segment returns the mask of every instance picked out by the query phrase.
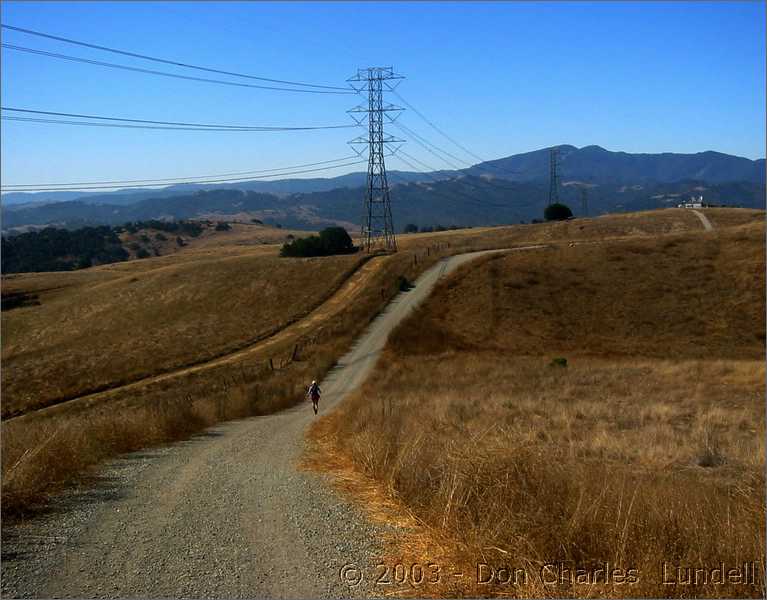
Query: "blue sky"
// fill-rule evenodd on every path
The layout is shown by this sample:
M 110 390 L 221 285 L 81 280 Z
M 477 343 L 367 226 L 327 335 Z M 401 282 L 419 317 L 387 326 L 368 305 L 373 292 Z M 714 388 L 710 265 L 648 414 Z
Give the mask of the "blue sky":
M 2 2 L 2 23 L 185 62 L 268 77 L 340 85 L 359 67 L 388 64 L 407 77 L 398 89 L 407 100 L 476 155 L 489 159 L 563 143 L 598 146 L 630 152 L 697 152 L 711 149 L 756 159 L 765 156 L 765 4 L 761 2 L 614 2 L 365 3 L 131 2 Z M 75 127 L 2 121 L 2 184 L 177 177 L 287 166 L 348 156 L 346 141 L 359 134 L 355 129 L 285 133 L 153 131 Z M 355 97 L 275 92 L 171 79 L 80 64 L 2 49 L 2 106 L 142 119 L 261 125 L 350 124 L 346 109 L 356 104 Z M 110 62 L 201 76 L 206 75 L 3 30 L 3 42 Z M 477 162 L 434 132 L 411 111 L 404 112 L 402 122 L 468 162 Z M 435 168 L 449 168 L 412 141 L 406 150 Z M 332 176 L 355 169 L 348 167 L 326 173 Z M 408 168 L 392 159 L 389 168 Z

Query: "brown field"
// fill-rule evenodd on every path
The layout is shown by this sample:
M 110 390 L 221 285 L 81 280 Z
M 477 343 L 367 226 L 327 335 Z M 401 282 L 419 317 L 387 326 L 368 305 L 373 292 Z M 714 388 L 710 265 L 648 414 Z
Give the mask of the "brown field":
M 146 259 L 131 263 L 129 271 L 120 264 L 67 273 L 20 276 L 8 281 L 7 288 L 41 289 L 34 284 L 46 286 L 39 294 L 40 305 L 3 311 L 3 416 L 52 404 L 56 401 L 212 358 L 256 341 L 288 324 L 325 300 L 360 263 L 360 256 L 350 256 L 286 261 L 273 254 L 243 254 L 237 256 L 200 258 L 168 264 L 168 259 Z
M 208 223 L 200 219 L 195 219 L 203 228 L 201 233 L 195 237 L 184 234 L 174 233 L 148 228 L 144 228 L 132 233 L 124 230 L 119 236 L 132 259 L 136 259 L 136 250 L 130 246 L 134 243 L 148 251 L 151 256 L 165 256 L 169 254 L 196 252 L 212 248 L 220 249 L 225 246 L 250 246 L 279 243 L 291 239 L 287 236 L 300 237 L 310 234 L 306 231 L 289 230 L 252 223 L 246 215 L 239 215 L 242 222 L 233 222 L 231 216 L 224 217 L 211 214 Z M 224 231 L 218 231 L 214 228 L 219 221 L 227 222 L 231 229 Z M 177 241 L 179 236 L 184 245 L 179 245 Z
M 53 489 L 106 458 L 157 443 L 182 438 L 222 420 L 274 411 L 300 401 L 305 381 L 322 376 L 395 293 L 400 275 L 412 280 L 442 256 L 465 251 L 541 242 L 565 247 L 571 239 L 596 241 L 605 236 L 640 238 L 679 231 L 701 231 L 700 221 L 686 210 L 615 216 L 556 224 L 482 228 L 401 237 L 399 254 L 374 258 L 345 279 L 360 257 L 316 259 L 277 259 L 278 245 L 264 245 L 259 229 L 246 225 L 195 241 L 172 255 L 126 262 L 67 273 L 44 273 L 4 277 L 3 289 L 39 294 L 40 305 L 3 312 L 3 414 L 10 412 L 9 400 L 22 398 L 16 406 L 33 406 L 66 390 L 79 395 L 92 386 L 115 384 L 139 377 L 139 381 L 2 422 L 3 512 L 23 510 Z M 745 211 L 751 221 L 763 219 L 763 213 Z M 34 351 L 34 356 L 19 353 L 20 347 Z M 270 336 L 249 346 L 259 335 Z
M 406 582 L 396 592 L 413 596 L 634 597 L 763 597 L 765 556 L 764 465 L 765 448 L 764 359 L 765 304 L 764 213 L 711 214 L 715 226 L 728 221 L 733 225 L 709 234 L 677 232 L 662 223 L 663 237 L 648 236 L 490 257 L 465 267 L 440 283 L 431 298 L 391 336 L 385 355 L 371 379 L 336 412 L 320 420 L 310 434 L 315 452 L 312 467 L 337 471 L 346 490 L 367 506 L 373 516 L 405 525 L 406 531 L 392 540 L 385 564 L 435 564 L 446 574 L 457 570 L 472 576 L 459 579 L 443 577 L 438 585 Z M 678 581 L 675 566 L 699 568 L 735 567 L 747 560 L 761 563 L 755 585 L 728 583 L 662 583 L 663 562 Z M 516 576 L 512 583 L 476 583 L 477 563 L 509 568 Z M 605 232 L 604 239 L 626 236 L 638 215 L 611 217 L 622 235 Z M 552 583 L 550 563 L 561 563 L 572 576 Z M 623 579 L 606 581 L 600 569 L 622 568 Z M 635 570 L 636 582 L 626 583 L 629 569 Z M 554 358 L 567 358 L 567 366 L 556 365 Z M 559 225 L 572 228 L 578 220 Z
M 2 419 L 2 508 L 5 515 L 26 514 L 46 504 L 50 493 L 105 459 L 126 452 L 188 436 L 222 420 L 272 412 L 301 401 L 306 381 L 321 377 L 346 350 L 361 331 L 398 290 L 398 277 L 412 279 L 448 252 L 447 246 L 427 242 L 410 244 L 410 249 L 391 256 L 373 258 L 352 274 L 329 299 L 310 314 L 251 347 L 225 354 L 207 363 L 199 360 L 208 348 L 191 339 L 198 360 L 193 365 L 9 419 Z M 199 288 L 217 278 L 215 268 L 230 261 L 253 268 L 270 263 L 284 276 L 270 282 L 284 296 L 295 292 L 292 286 L 303 286 L 303 279 L 283 275 L 298 272 L 318 277 L 341 261 L 363 261 L 364 256 L 317 259 L 277 259 L 278 246 L 266 246 L 244 252 L 225 245 L 217 250 L 213 248 L 61 274 L 49 273 L 9 277 L 19 290 L 38 292 L 45 303 L 45 288 L 57 288 L 62 278 L 74 288 L 111 281 L 143 276 L 148 264 L 157 263 L 160 273 L 183 269 L 197 271 Z M 222 326 L 242 327 L 242 314 L 219 310 L 227 301 L 220 288 L 212 287 L 219 295 L 219 309 L 214 309 Z M 147 324 L 141 313 L 131 327 L 138 348 L 146 340 Z M 21 312 L 41 310 L 45 304 L 4 312 L 5 334 Z M 11 379 L 21 390 L 27 384 L 4 365 L 4 383 Z M 69 292 L 65 297 L 71 309 L 77 311 L 81 296 Z M 192 310 L 176 315 L 193 327 L 197 312 Z M 286 309 L 274 300 L 263 310 L 275 312 Z M 89 347 L 81 350 L 86 360 L 96 360 Z M 80 324 L 86 333 L 97 326 L 91 321 Z M 205 264 L 207 269 L 193 269 Z M 152 307 L 139 300 L 144 308 Z

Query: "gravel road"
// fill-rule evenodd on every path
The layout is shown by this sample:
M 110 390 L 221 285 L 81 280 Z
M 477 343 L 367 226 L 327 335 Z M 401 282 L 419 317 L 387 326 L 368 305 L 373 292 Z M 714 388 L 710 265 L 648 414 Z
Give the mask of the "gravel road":
M 26 523 L 3 528 L 2 595 L 6 597 L 175 597 L 208 598 L 273 597 L 356 597 L 374 594 L 367 582 L 352 588 L 340 581 L 339 570 L 350 562 L 367 571 L 380 551 L 381 530 L 333 493 L 323 476 L 299 471 L 296 466 L 304 446 L 304 432 L 314 416 L 309 402 L 290 410 L 223 424 L 185 442 L 127 455 L 107 465 L 95 486 L 69 491 L 59 502 L 56 511 Z M 328 411 L 364 380 L 375 363 L 390 331 L 428 294 L 441 276 L 485 252 L 475 252 L 445 259 L 423 274 L 412 290 L 399 294 L 373 323 L 321 384 L 324 393 L 319 410 Z

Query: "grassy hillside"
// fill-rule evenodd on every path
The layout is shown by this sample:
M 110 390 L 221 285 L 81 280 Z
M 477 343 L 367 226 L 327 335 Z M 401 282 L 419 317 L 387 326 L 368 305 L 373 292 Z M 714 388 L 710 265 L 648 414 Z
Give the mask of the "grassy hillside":
M 276 256 L 274 246 L 266 252 L 258 248 L 242 250 L 230 256 L 207 256 L 200 251 L 180 259 L 147 259 L 68 273 L 17 276 L 5 282 L 4 289 L 36 294 L 39 304 L 2 312 L 4 416 L 184 365 L 203 361 L 246 345 L 280 328 L 322 302 L 362 260 L 359 255 L 324 259 L 283 260 Z
M 443 280 L 429 300 L 395 332 L 373 377 L 335 413 L 321 420 L 311 433 L 320 456 L 315 466 L 342 470 L 347 489 L 355 490 L 372 512 L 410 528 L 390 549 L 392 562 L 438 563 L 446 570 L 473 574 L 461 580 L 445 577 L 438 586 L 402 586 L 412 595 L 676 597 L 763 596 L 763 579 L 756 585 L 663 585 L 661 564 L 707 567 L 730 566 L 764 557 L 764 351 L 765 311 L 764 212 L 707 211 L 720 229 L 710 234 L 693 231 L 609 240 L 632 228 L 632 216 L 614 218 L 614 229 L 600 222 L 605 241 L 486 258 Z M 477 562 L 522 569 L 530 577 L 476 585 Z M 544 564 L 561 562 L 574 573 L 580 568 L 592 578 L 591 584 L 568 579 L 546 583 L 540 576 Z M 636 583 L 606 581 L 597 571 L 608 566 L 638 572 Z M 540 229 L 553 236 L 585 224 L 574 221 Z M 658 213 L 658 231 L 669 229 L 662 222 L 676 211 Z
M 201 241 L 215 238 L 216 245 L 231 244 L 239 239 L 247 245 L 284 241 L 309 233 L 290 231 L 260 225 L 258 220 L 248 218 L 235 222 L 207 219 L 191 221 L 166 221 L 156 220 L 125 223 L 119 226 L 81 227 L 72 230 L 51 227 L 2 237 L 2 270 L 4 274 L 28 272 L 69 271 L 94 266 L 175 253 L 189 246 L 199 246 Z
M 4 277 L 3 290 L 28 294 L 24 307 L 3 312 L 4 414 L 85 392 L 89 386 L 108 386 L 153 374 L 149 378 L 12 419 L 4 418 L 2 426 L 3 511 L 23 509 L 35 498 L 105 458 L 161 442 L 182 438 L 218 421 L 274 411 L 301 400 L 305 381 L 321 377 L 399 288 L 400 276 L 411 280 L 443 256 L 473 250 L 538 243 L 566 247 L 573 239 L 587 242 L 611 236 L 641 238 L 673 232 L 702 231 L 700 222 L 690 211 L 675 210 L 637 215 L 616 216 L 554 224 L 472 229 L 399 237 L 399 254 L 369 260 L 315 311 L 284 328 L 330 292 L 358 257 L 331 257 L 319 259 L 277 259 L 279 245 L 263 244 L 266 231 L 246 225 L 196 239 L 173 254 L 64 273 L 43 273 Z M 281 327 L 279 333 L 247 347 L 242 346 Z M 744 211 L 741 219 L 753 218 L 754 212 Z

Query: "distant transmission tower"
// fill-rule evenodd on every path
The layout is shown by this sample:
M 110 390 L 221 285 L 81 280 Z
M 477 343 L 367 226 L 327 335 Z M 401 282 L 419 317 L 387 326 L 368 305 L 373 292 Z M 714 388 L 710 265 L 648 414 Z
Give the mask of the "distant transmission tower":
M 394 73 L 392 67 L 370 67 L 363 69 L 358 69 L 357 74 L 347 80 L 356 91 L 368 93 L 368 102 L 348 111 L 359 126 L 363 123 L 364 117 L 357 117 L 358 113 L 368 113 L 368 137 L 361 136 L 349 142 L 351 145 L 366 144 L 369 152 L 366 195 L 361 233 L 363 249 L 368 252 L 383 250 L 387 252 L 396 252 L 397 248 L 392 219 L 390 196 L 384 159 L 386 144 L 403 142 L 384 133 L 383 118 L 385 113 L 404 110 L 383 100 L 384 86 L 390 92 L 400 83 L 390 84 L 390 80 L 400 80 L 404 77 Z
M 580 189 L 581 203 L 581 216 L 588 216 L 588 192 L 587 188 L 584 184 Z
M 558 148 L 553 146 L 550 150 L 550 180 L 549 203 L 551 205 L 559 202 L 559 187 L 558 164 Z

